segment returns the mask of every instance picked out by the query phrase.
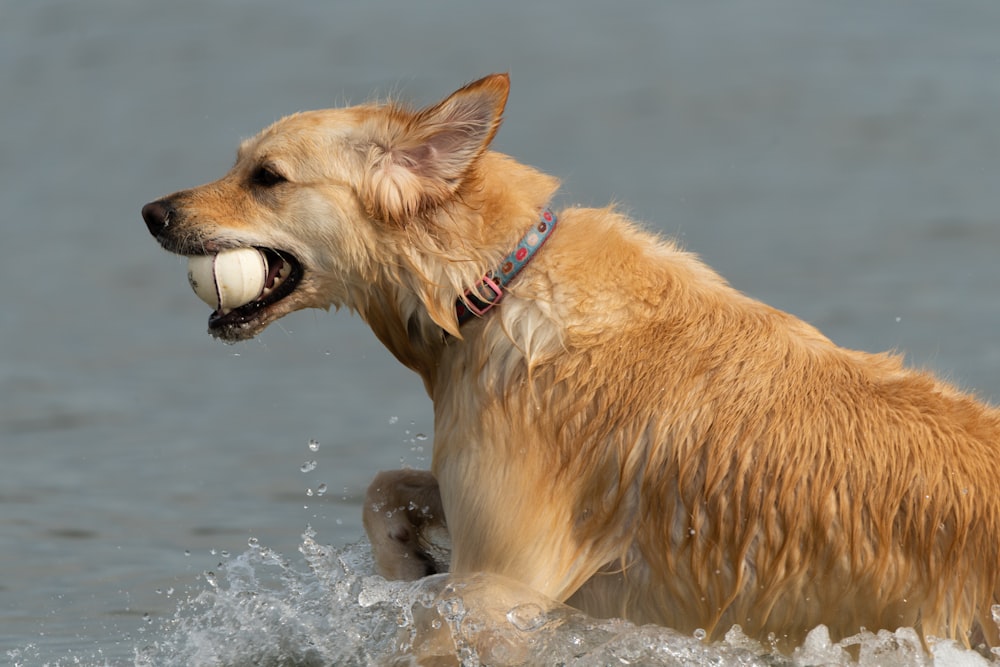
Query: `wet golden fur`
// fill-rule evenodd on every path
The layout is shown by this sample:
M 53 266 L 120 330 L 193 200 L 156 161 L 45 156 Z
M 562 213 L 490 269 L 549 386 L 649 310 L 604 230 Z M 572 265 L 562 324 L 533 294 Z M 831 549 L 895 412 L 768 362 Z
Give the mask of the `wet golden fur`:
M 419 112 L 389 103 L 305 113 L 285 118 L 242 145 L 233 170 L 219 181 L 168 197 L 171 225 L 157 237 L 166 248 L 184 254 L 244 245 L 268 246 L 297 256 L 305 272 L 300 288 L 250 322 L 214 333 L 231 340 L 249 337 L 285 313 L 305 307 L 346 307 L 358 313 L 397 359 L 421 375 L 435 408 L 435 435 L 432 472 L 383 473 L 372 487 L 365 519 L 381 568 L 394 576 L 414 577 L 435 570 L 421 541 L 426 526 L 446 524 L 453 543 L 451 571 L 500 573 L 589 612 L 721 635 L 735 623 L 761 639 L 771 633 L 787 648 L 821 622 L 838 638 L 866 629 L 915 626 L 926 636 L 999 644 L 989 607 L 998 601 L 1000 483 L 996 474 L 1000 421 L 999 412 L 924 372 L 906 369 L 898 357 L 845 350 L 797 318 L 741 295 L 694 256 L 647 232 L 612 209 L 565 208 L 553 235 L 494 311 L 459 328 L 455 300 L 506 255 L 555 194 L 557 180 L 488 149 L 507 98 L 508 78 L 494 74 Z M 423 513 L 395 513 L 412 493 L 422 498 Z M 252 176 L 263 167 L 279 174 L 279 183 L 261 187 Z

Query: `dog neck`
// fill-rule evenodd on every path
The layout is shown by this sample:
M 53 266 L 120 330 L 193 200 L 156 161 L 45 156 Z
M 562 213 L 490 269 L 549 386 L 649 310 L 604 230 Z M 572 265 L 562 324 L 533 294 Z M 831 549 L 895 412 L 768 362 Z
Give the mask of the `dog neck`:
M 391 282 L 382 284 L 378 298 L 357 309 L 379 339 L 399 361 L 421 375 L 429 394 L 433 395 L 438 358 L 449 341 L 454 341 L 456 336 L 427 316 L 426 303 L 411 292 Z M 507 292 L 507 288 L 533 258 L 553 232 L 557 222 L 557 216 L 547 207 L 538 214 L 537 219 L 502 262 L 454 301 L 454 313 L 459 327 L 475 319 L 482 318 L 498 305 Z
M 553 231 L 558 220 L 550 208 L 544 208 L 541 213 L 537 222 L 521 239 L 515 248 L 498 267 L 488 273 L 474 286 L 468 289 L 456 302 L 456 312 L 459 326 L 477 317 L 483 317 L 503 299 L 506 288 L 520 272 L 531 260 Z
M 471 335 L 460 331 L 457 305 L 470 285 L 479 285 L 490 268 L 503 266 L 504 259 L 525 235 L 526 228 L 535 229 L 541 211 L 545 209 L 559 185 L 558 180 L 499 153 L 488 152 L 482 156 L 460 195 L 422 221 L 416 220 L 406 228 L 392 256 L 381 265 L 381 274 L 369 282 L 362 298 L 347 305 L 358 312 L 380 340 L 399 361 L 419 374 L 432 396 L 441 356 L 452 343 Z

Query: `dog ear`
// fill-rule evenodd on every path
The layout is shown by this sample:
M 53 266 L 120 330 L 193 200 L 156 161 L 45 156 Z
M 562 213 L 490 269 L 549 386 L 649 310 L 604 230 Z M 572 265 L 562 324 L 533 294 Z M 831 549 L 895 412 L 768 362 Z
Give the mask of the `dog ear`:
M 439 205 L 455 194 L 477 159 L 486 149 L 499 127 L 509 91 L 509 78 L 507 74 L 493 74 L 461 88 L 443 101 L 415 113 L 393 110 L 386 126 L 373 137 L 363 191 L 369 211 L 374 217 L 401 224 L 423 211 Z

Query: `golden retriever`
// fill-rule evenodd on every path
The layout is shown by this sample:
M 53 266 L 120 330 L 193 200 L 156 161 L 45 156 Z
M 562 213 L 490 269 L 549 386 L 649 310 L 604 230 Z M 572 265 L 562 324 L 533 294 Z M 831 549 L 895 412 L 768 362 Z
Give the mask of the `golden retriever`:
M 397 359 L 420 375 L 435 407 L 432 470 L 381 473 L 370 488 L 364 518 L 380 570 L 389 577 L 416 578 L 448 566 L 428 550 L 430 529 L 446 529 L 452 543 L 450 572 L 500 574 L 599 617 L 620 617 L 718 637 L 734 624 L 787 650 L 819 623 L 836 638 L 867 630 L 913 626 L 925 637 L 998 645 L 991 608 L 998 600 L 1000 525 L 1000 411 L 893 356 L 841 349 L 806 322 L 740 294 L 697 258 L 609 209 L 568 208 L 548 216 L 558 180 L 489 149 L 508 97 L 509 76 L 497 73 L 465 86 L 437 104 L 416 111 L 393 102 L 300 113 L 284 118 L 240 145 L 235 166 L 220 180 L 146 204 L 142 216 L 161 246 L 177 254 L 198 256 L 238 247 L 261 248 L 271 269 L 268 292 L 243 307 L 216 310 L 208 320 L 211 334 L 226 341 L 246 340 L 286 313 L 309 307 L 346 307 L 360 315 Z M 489 285 L 509 255 L 536 228 L 546 233 L 510 284 Z

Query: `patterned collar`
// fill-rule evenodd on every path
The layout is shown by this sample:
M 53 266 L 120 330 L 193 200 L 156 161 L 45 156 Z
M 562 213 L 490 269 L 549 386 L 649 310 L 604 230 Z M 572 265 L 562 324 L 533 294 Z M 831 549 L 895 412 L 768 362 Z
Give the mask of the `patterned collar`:
M 550 209 L 546 208 L 541 211 L 538 222 L 525 235 L 497 269 L 491 271 L 484 276 L 477 285 L 467 290 L 455 303 L 459 326 L 476 317 L 482 317 L 500 302 L 505 294 L 504 290 L 531 259 L 551 234 L 556 225 L 557 218 Z

